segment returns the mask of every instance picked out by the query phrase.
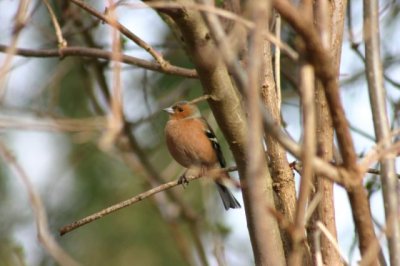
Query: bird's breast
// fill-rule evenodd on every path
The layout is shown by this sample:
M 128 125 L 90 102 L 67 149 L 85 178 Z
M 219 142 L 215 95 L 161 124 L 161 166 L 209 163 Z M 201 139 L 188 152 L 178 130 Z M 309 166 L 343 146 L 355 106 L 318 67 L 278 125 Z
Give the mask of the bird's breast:
M 210 141 L 205 134 L 203 127 L 198 126 L 195 122 L 187 121 L 174 121 L 172 120 L 167 123 L 165 130 L 166 140 L 167 146 L 172 156 L 178 163 L 187 168 L 195 166 L 205 166 L 209 167 L 215 165 L 218 161 L 216 154 Z

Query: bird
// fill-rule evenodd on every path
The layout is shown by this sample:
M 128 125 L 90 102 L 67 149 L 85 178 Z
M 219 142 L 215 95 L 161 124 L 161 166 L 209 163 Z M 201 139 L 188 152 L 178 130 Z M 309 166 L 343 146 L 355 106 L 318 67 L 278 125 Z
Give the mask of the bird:
M 177 162 L 189 170 L 181 177 L 185 178 L 185 174 L 191 169 L 201 169 L 203 172 L 215 169 L 227 167 L 217 139 L 212 129 L 207 122 L 202 116 L 197 106 L 186 101 L 180 101 L 163 110 L 169 114 L 169 119 L 165 127 L 165 133 L 166 143 L 169 151 L 172 156 Z M 226 210 L 238 208 L 242 208 L 240 204 L 223 182 L 225 178 L 230 178 L 226 172 L 222 172 L 220 177 L 214 179 L 224 206 Z

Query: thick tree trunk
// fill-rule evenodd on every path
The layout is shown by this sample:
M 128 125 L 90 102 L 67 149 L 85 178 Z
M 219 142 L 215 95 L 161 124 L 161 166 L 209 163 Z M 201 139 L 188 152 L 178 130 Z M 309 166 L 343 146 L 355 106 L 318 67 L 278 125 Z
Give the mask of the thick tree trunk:
M 249 174 L 246 156 L 248 141 L 247 122 L 240 97 L 232 82 L 225 63 L 224 63 L 207 27 L 199 12 L 183 8 L 162 11 L 174 21 L 188 54 L 195 65 L 205 93 L 213 96 L 209 102 L 215 117 L 233 153 L 237 165 L 241 180 L 243 196 L 249 233 L 256 265 L 285 265 L 285 259 L 278 225 L 274 217 L 268 212 L 268 208 L 274 205 L 273 199 L 272 180 L 269 173 L 268 165 L 264 163 L 259 166 L 256 176 L 246 176 Z M 195 3 L 192 1 L 177 1 L 177 3 Z

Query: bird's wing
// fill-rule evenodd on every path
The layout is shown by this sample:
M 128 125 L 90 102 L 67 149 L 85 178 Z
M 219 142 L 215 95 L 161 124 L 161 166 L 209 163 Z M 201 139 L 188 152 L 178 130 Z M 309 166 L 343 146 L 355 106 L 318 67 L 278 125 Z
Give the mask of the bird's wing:
M 221 167 L 224 168 L 226 167 L 226 163 L 225 158 L 224 158 L 222 153 L 221 148 L 215 135 L 212 129 L 208 124 L 205 119 L 202 119 L 202 121 L 205 127 L 205 133 L 208 138 L 211 142 L 214 149 L 217 155 L 217 157 Z

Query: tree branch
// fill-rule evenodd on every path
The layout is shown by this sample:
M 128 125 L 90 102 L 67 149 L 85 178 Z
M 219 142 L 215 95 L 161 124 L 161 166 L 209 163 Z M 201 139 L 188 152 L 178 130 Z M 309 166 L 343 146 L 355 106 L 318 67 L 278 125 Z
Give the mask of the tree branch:
M 383 78 L 382 65 L 380 55 L 379 9 L 379 1 L 375 0 L 363 0 L 364 12 L 364 35 L 365 45 L 366 67 L 366 74 L 374 124 L 375 134 L 378 141 L 382 143 L 382 149 L 389 148 L 392 144 L 391 135 L 386 103 L 386 93 L 383 82 Z M 395 153 L 388 153 L 380 159 L 383 195 L 386 221 L 389 221 L 389 217 L 398 217 L 398 181 L 396 177 L 395 164 Z M 390 265 L 400 265 L 400 230 L 399 223 L 396 218 L 396 222 L 387 223 L 387 229 L 390 233 L 388 237 L 390 260 Z
M 172 10 L 168 9 L 162 9 L 162 12 L 170 17 L 178 28 L 188 54 L 191 58 L 196 66 L 205 94 L 209 94 L 214 95 L 216 100 L 208 100 L 215 117 L 231 149 L 237 164 L 242 184 L 246 184 L 247 161 L 245 156 L 247 144 L 247 120 L 243 110 L 239 93 L 233 85 L 228 68 L 221 54 L 230 51 L 225 49 L 217 49 L 212 39 L 215 36 L 213 32 L 213 26 L 217 27 L 221 29 L 220 23 L 208 23 L 208 29 L 198 11 L 189 8 L 181 7 L 182 8 Z M 276 254 L 276 248 L 281 249 L 281 244 L 273 246 L 269 244 L 280 241 L 279 229 L 274 218 L 265 212 L 259 212 L 259 206 L 267 206 L 267 197 L 261 198 L 261 202 L 252 202 L 250 193 L 254 193 L 246 186 L 242 186 L 243 195 L 249 232 L 256 263 L 260 264 L 285 259 L 283 258 L 273 258 L 268 254 Z M 215 15 L 205 12 L 204 19 L 213 18 L 218 21 Z M 175 3 L 180 4 L 194 3 L 192 1 L 184 1 L 180 0 Z M 269 188 L 266 182 L 265 185 L 266 193 L 272 193 Z M 264 239 L 267 234 L 271 240 L 268 244 Z M 244 89 L 248 82 L 243 82 L 239 86 Z M 274 226 L 265 227 L 266 221 Z M 234 73 L 232 76 L 236 78 Z
M 332 63 L 332 57 L 324 47 L 317 32 L 314 28 L 313 21 L 308 17 L 303 15 L 296 7 L 286 0 L 273 0 L 274 6 L 286 21 L 295 29 L 297 33 L 301 35 L 304 41 L 306 54 L 310 61 L 314 66 L 317 75 L 323 84 L 327 98 L 329 108 L 332 115 L 333 123 L 337 134 L 339 146 L 343 159 L 343 163 L 348 170 L 353 171 L 356 177 L 359 177 L 356 166 L 357 158 L 347 121 L 340 98 L 338 87 L 337 72 Z
M 264 237 L 254 237 L 253 244 L 260 253 L 274 252 L 274 256 L 269 256 L 268 261 L 262 256 L 257 257 L 263 259 L 255 262 L 259 265 L 286 265 L 286 261 L 284 253 L 282 238 L 279 233 L 276 220 L 273 216 L 265 217 L 265 209 L 264 200 L 268 206 L 275 206 L 273 191 L 273 181 L 267 165 L 267 161 L 265 155 L 264 145 L 262 141 L 264 133 L 263 128 L 261 111 L 259 107 L 261 92 L 263 83 L 264 69 L 263 55 L 265 38 L 262 35 L 262 31 L 269 28 L 267 22 L 270 16 L 270 3 L 266 1 L 251 0 L 246 3 L 244 13 L 248 14 L 249 19 L 254 22 L 255 27 L 249 31 L 248 57 L 246 58 L 247 64 L 246 71 L 247 80 L 246 89 L 242 88 L 242 93 L 245 99 L 246 108 L 248 116 L 247 122 L 248 128 L 246 154 L 247 165 L 246 170 L 246 177 L 241 180 L 248 190 L 247 215 L 252 217 L 256 235 L 269 231 L 273 233 L 269 236 L 269 240 L 265 241 Z
M 275 204 L 277 211 L 281 212 L 288 221 L 294 223 L 296 204 L 296 194 L 293 170 L 290 166 L 287 157 L 287 152 L 283 146 L 270 134 L 269 135 L 264 127 L 264 137 L 267 147 L 266 152 L 268 156 L 268 163 L 270 167 L 270 171 L 273 182 L 273 188 L 275 193 Z M 270 42 L 264 40 L 263 63 L 264 63 L 262 87 L 261 91 L 262 101 L 260 108 L 261 112 L 265 111 L 269 113 L 277 127 L 281 127 L 281 115 L 280 108 L 281 100 L 278 95 L 281 89 L 278 84 L 278 80 L 281 72 L 275 68 L 275 74 L 273 71 L 273 65 L 272 60 L 273 56 Z M 292 247 L 292 237 L 291 232 L 285 230 L 280 226 L 282 240 L 286 259 L 289 258 Z M 275 63 L 279 61 L 275 56 Z M 276 45 L 274 50 L 277 50 Z
M 127 207 L 145 199 L 158 193 L 180 185 L 179 180 L 175 180 L 158 186 L 149 190 L 139 194 L 129 199 L 116 204 L 84 218 L 74 222 L 59 229 L 60 236 L 72 231 L 82 226 L 92 222 L 121 209 Z M 230 172 L 231 171 L 235 171 L 238 169 L 234 166 L 228 168 L 212 170 L 206 173 L 207 177 L 211 177 L 211 178 L 219 176 L 222 171 Z M 205 176 L 186 176 L 187 180 L 190 181 L 198 179 Z
M 169 63 L 162 57 L 160 53 L 156 51 L 153 47 L 148 44 L 124 26 L 118 22 L 115 18 L 111 16 L 103 15 L 90 6 L 84 2 L 79 0 L 68 0 L 80 7 L 99 19 L 108 24 L 119 31 L 127 37 L 152 55 L 155 60 L 157 61 L 161 68 L 161 69 L 165 69 L 170 67 Z M 113 10 L 105 10 L 112 13 L 115 7 L 113 6 L 110 8 Z
M 4 144 L 4 143 L 0 141 L 0 154 L 21 179 L 23 183 L 26 188 L 29 199 L 30 204 L 35 217 L 36 223 L 37 232 L 39 241 L 42 242 L 43 246 L 49 254 L 53 257 L 55 261 L 61 265 L 70 266 L 77 266 L 78 264 L 75 260 L 68 255 L 58 244 L 50 232 L 45 208 L 39 194 L 34 188 L 30 180 L 25 171 L 10 152 Z
M 314 88 L 315 80 L 313 66 L 305 62 L 304 62 L 300 69 L 300 81 L 301 105 L 303 110 L 302 115 L 304 127 L 302 151 L 301 158 L 303 163 L 299 191 L 299 195 L 296 208 L 295 225 L 295 230 L 293 236 L 293 251 L 290 256 L 289 265 L 293 266 L 300 265 L 303 257 L 304 248 L 301 243 L 305 236 L 306 217 L 307 205 L 310 199 L 312 182 L 314 173 L 314 168 L 312 165 L 312 160 L 316 155 L 316 141 L 315 137 L 316 133 L 316 118 L 314 98 L 315 86 Z
M 101 49 L 94 48 L 80 47 L 66 47 L 59 49 L 43 49 L 39 50 L 25 49 L 16 49 L 15 54 L 26 57 L 48 58 L 49 57 L 58 57 L 62 58 L 66 56 L 73 56 L 93 58 L 100 59 L 104 59 L 110 62 L 113 58 L 112 52 L 105 51 Z M 194 70 L 178 67 L 170 65 L 167 67 L 161 67 L 161 65 L 157 63 L 148 61 L 131 56 L 120 54 L 120 61 L 124 63 L 155 71 L 161 72 L 162 73 L 176 75 L 189 78 L 198 78 L 196 71 Z M 7 52 L 8 46 L 0 44 L 0 52 Z
M 274 6 L 282 16 L 302 37 L 304 41 L 306 54 L 311 62 L 314 66 L 317 74 L 323 84 L 334 127 L 336 131 L 337 138 L 345 169 L 351 174 L 353 180 L 363 180 L 357 164 L 357 157 L 348 124 L 340 98 L 338 84 L 337 71 L 332 63 L 332 57 L 324 47 L 317 32 L 314 28 L 311 18 L 304 15 L 293 5 L 288 0 L 274 0 Z M 367 195 L 361 183 L 359 185 L 347 190 L 348 191 L 353 217 L 360 239 L 360 247 L 361 255 L 365 253 L 369 244 L 376 240 Z

